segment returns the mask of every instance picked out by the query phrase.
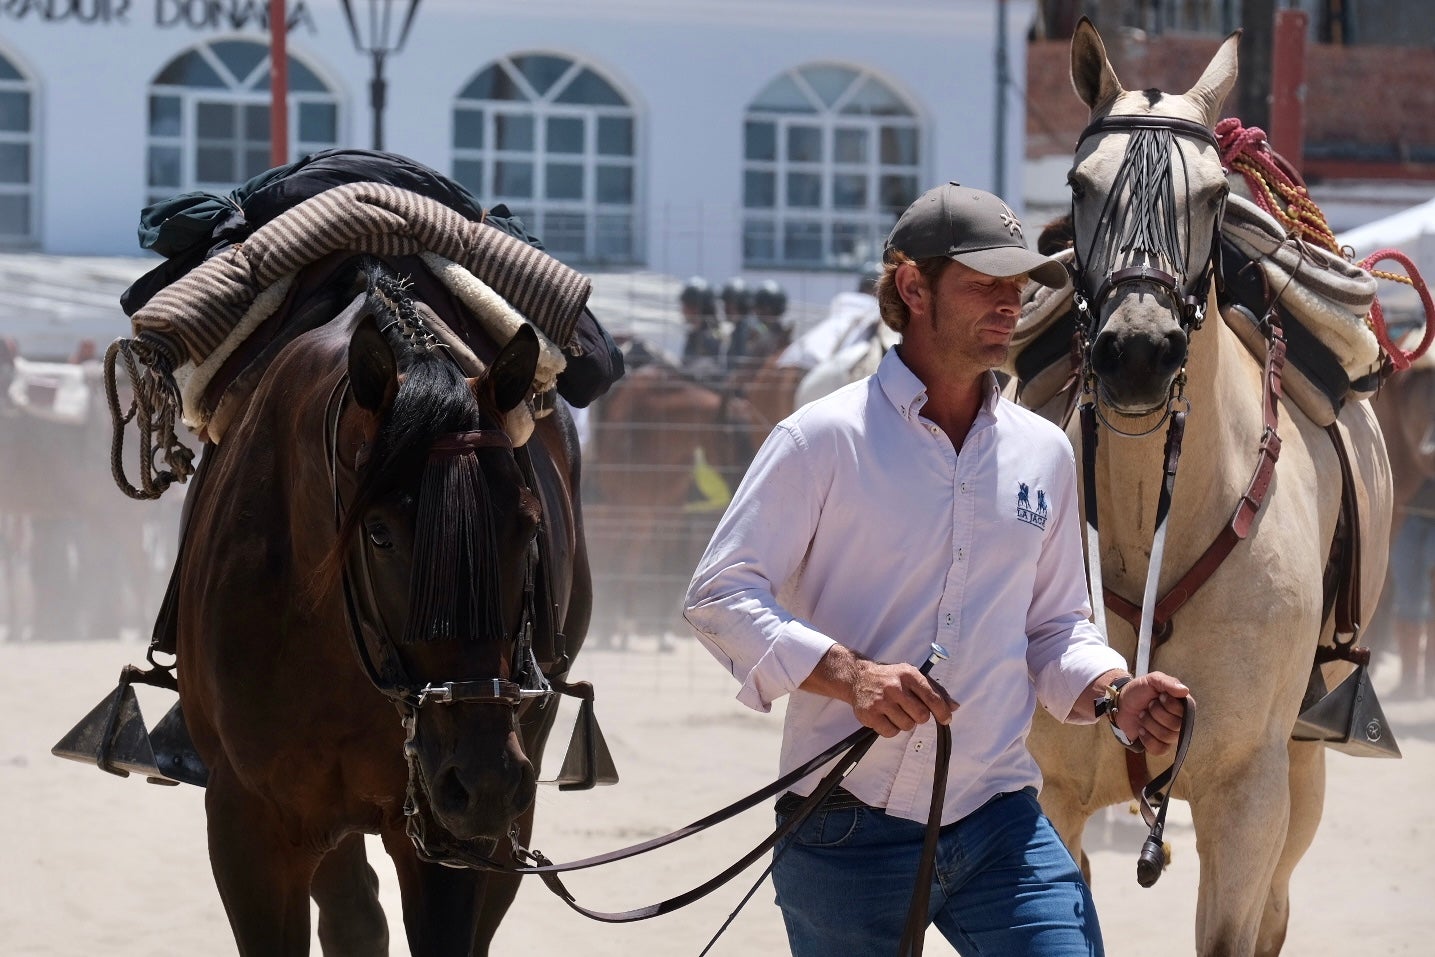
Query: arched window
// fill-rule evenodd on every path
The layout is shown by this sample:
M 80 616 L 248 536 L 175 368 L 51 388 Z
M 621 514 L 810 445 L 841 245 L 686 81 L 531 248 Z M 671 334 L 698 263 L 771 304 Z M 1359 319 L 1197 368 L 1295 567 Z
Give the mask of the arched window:
M 456 97 L 453 128 L 453 176 L 489 206 L 504 202 L 555 255 L 571 262 L 626 263 L 637 260 L 636 114 L 624 96 L 591 66 L 551 54 L 526 54 L 502 58 L 481 70 Z
M 268 46 L 260 42 L 232 39 L 200 45 L 174 59 L 160 71 L 151 86 L 149 99 L 147 189 L 150 203 L 184 191 L 225 192 L 270 167 L 270 79 Z M 290 55 L 288 63 L 290 158 L 337 145 L 338 101 L 333 91 L 309 68 Z
M 34 128 L 34 103 L 32 85 L 10 60 L 0 53 L 0 245 L 27 245 L 35 239 Z
M 748 107 L 744 133 L 744 262 L 747 267 L 855 268 L 878 253 L 897 215 L 917 196 L 920 177 L 921 129 L 914 110 L 891 88 L 869 72 L 845 66 L 822 64 L 792 69 L 772 81 Z

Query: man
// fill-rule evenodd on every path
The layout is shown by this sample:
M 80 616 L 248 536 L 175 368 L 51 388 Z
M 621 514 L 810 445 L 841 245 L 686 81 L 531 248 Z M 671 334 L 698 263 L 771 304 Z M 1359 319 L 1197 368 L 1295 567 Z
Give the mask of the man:
M 695 374 L 714 375 L 721 370 L 722 336 L 716 311 L 716 297 L 710 285 L 702 277 L 694 276 L 685 283 L 680 292 L 679 302 L 686 330 L 682 354 L 682 365 Z
M 877 292 L 884 321 L 904 334 L 875 374 L 808 405 L 778 425 L 759 452 L 716 531 L 688 589 L 687 616 L 704 643 L 742 683 L 738 699 L 762 712 L 789 693 L 781 761 L 787 771 L 864 724 L 883 736 L 835 793 L 778 851 L 773 878 L 794 955 L 878 955 L 896 952 L 911 895 L 932 788 L 937 722 L 949 724 L 953 742 L 931 905 L 932 920 L 961 954 L 1100 955 L 1100 933 L 1088 887 L 1035 800 L 1041 773 L 1024 745 L 1036 701 L 1063 721 L 1097 721 L 1096 701 L 1116 699 L 1114 728 L 1154 753 L 1164 753 L 1177 739 L 1187 688 L 1164 673 L 1135 678 L 1088 620 L 1073 452 L 1061 430 L 1000 397 L 991 370 L 1006 359 L 1026 279 L 1055 287 L 1066 283 L 1064 267 L 1025 248 L 1020 224 L 1005 203 L 990 193 L 948 184 L 927 192 L 902 214 L 888 240 Z M 935 640 L 951 653 L 925 676 L 917 669 Z M 790 794 L 777 802 L 780 820 L 800 800 Z M 818 774 L 794 786 L 795 796 L 811 792 Z

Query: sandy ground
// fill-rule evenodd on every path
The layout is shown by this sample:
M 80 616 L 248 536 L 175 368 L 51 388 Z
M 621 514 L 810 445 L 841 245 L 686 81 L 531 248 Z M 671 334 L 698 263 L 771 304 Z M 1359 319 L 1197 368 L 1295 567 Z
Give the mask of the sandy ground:
M 0 953 L 7 955 L 209 955 L 235 952 L 206 859 L 202 795 L 195 787 L 159 788 L 51 757 L 48 749 L 111 688 L 122 664 L 143 662 L 140 643 L 0 643 L 0 672 L 6 676 L 5 719 L 0 724 L 0 843 L 5 864 L 0 881 Z M 582 794 L 542 790 L 535 845 L 555 859 L 571 859 L 633 843 L 688 823 L 754 789 L 774 776 L 780 721 L 737 705 L 731 680 L 693 641 L 683 639 L 667 654 L 640 640 L 627 652 L 589 650 L 575 669 L 598 688 L 598 714 L 623 779 L 619 785 Z M 1404 761 L 1362 760 L 1331 752 L 1325 823 L 1296 875 L 1288 955 L 1429 954 L 1435 933 L 1435 827 L 1428 809 L 1435 776 L 1435 699 L 1385 703 L 1405 755 Z M 1143 831 L 1124 808 L 1109 809 L 1088 828 L 1096 897 L 1111 957 L 1191 952 L 1197 872 L 1194 837 L 1184 805 L 1176 805 L 1167 831 L 1174 862 L 1155 889 L 1141 890 L 1133 877 Z M 755 871 L 695 906 L 652 921 L 618 926 L 594 923 L 570 911 L 536 882 L 524 886 L 498 938 L 499 954 L 698 954 L 756 876 Z M 706 879 L 759 841 L 771 824 L 771 813 L 756 809 L 733 823 L 638 861 L 574 875 L 568 884 L 588 906 L 620 911 L 672 895 Z M 713 954 L 783 954 L 785 939 L 768 884 L 761 889 L 713 950 Z M 392 869 L 371 840 L 398 956 L 406 954 Z M 147 720 L 153 725 L 172 699 L 162 692 L 140 689 Z M 927 953 L 952 952 L 932 932 Z M 550 770 L 560 761 L 564 739 L 550 756 Z M 1378 688 L 1394 667 L 1376 671 Z

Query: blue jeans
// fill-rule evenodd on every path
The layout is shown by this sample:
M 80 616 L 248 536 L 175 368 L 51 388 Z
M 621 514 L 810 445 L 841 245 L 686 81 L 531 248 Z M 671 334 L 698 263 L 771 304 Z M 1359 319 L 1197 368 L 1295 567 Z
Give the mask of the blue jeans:
M 1104 952 L 1092 896 L 1078 869 L 1037 802 L 1033 788 L 997 796 L 967 817 L 941 829 L 928 917 L 963 957 L 1014 955 L 1025 957 L 1102 957 Z M 793 957 L 886 957 L 897 953 L 923 843 L 924 825 L 865 807 L 819 808 L 801 827 L 777 846 L 773 878 Z

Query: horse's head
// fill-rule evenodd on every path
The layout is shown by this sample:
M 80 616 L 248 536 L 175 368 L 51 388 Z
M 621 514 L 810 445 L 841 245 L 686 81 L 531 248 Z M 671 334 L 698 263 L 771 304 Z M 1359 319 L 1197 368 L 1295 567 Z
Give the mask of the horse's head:
M 406 318 L 402 304 L 382 331 L 371 314 L 358 321 L 348 349 L 348 388 L 354 401 L 341 417 L 336 438 L 337 459 L 354 468 L 347 478 L 354 491 L 340 530 L 351 624 L 367 631 L 370 645 L 379 645 L 392 673 L 378 676 L 400 690 L 410 735 L 406 748 L 410 773 L 436 822 L 458 839 L 500 838 L 533 800 L 537 777 L 516 733 L 521 684 L 531 678 L 524 639 L 532 604 L 532 551 L 540 510 L 502 425 L 504 415 L 524 401 L 530 390 L 540 347 L 527 326 L 501 351 L 482 378 L 470 379 L 412 323 L 412 303 Z
M 1072 40 L 1071 69 L 1074 88 L 1090 110 L 1091 122 L 1081 136 L 1068 180 L 1072 191 L 1076 291 L 1087 338 L 1089 369 L 1099 383 L 1101 398 L 1119 413 L 1144 414 L 1164 405 L 1185 362 L 1189 335 L 1202 321 L 1219 252 L 1219 227 L 1228 187 L 1212 128 L 1235 81 L 1238 33 L 1227 38 L 1196 83 L 1185 94 L 1125 90 L 1116 76 L 1096 28 L 1084 17 Z

